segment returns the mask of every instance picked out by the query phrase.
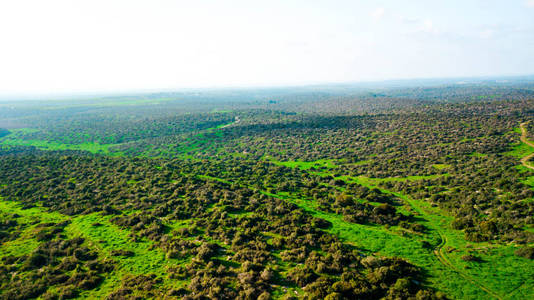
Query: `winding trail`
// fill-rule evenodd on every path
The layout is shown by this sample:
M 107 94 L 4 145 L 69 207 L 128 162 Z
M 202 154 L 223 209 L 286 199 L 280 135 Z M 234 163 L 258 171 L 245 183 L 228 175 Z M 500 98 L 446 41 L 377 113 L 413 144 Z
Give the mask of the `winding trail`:
M 452 264 L 443 253 L 443 248 L 447 243 L 447 239 L 440 231 L 436 230 L 440 236 L 443 241 L 438 245 L 434 251 L 434 253 L 439 261 L 445 266 L 461 276 L 468 281 L 479 288 L 497 299 L 501 300 L 502 297 L 479 282 L 470 276 L 464 273 L 459 269 Z
M 436 246 L 433 252 L 439 262 L 452 271 L 462 277 L 467 281 L 485 292 L 489 295 L 499 300 L 503 299 L 501 296 L 474 278 L 470 276 L 452 264 L 443 252 L 444 248 L 447 244 L 447 240 L 446 235 L 443 234 L 441 228 L 432 224 L 429 218 L 430 212 L 427 212 L 424 208 L 420 206 L 408 196 L 395 192 L 384 189 L 381 189 L 383 192 L 392 194 L 402 199 L 408 205 L 414 209 L 422 217 L 427 220 L 427 225 L 440 236 L 441 243 Z
M 235 117 L 235 120 L 232 122 L 228 124 L 226 124 L 220 127 L 218 127 L 218 129 L 222 129 L 230 126 L 236 124 L 238 124 L 240 121 L 239 117 Z
M 527 137 L 527 131 L 525 127 L 525 125 L 529 123 L 530 122 L 524 122 L 520 124 L 521 134 L 520 140 L 527 145 L 534 148 L 534 142 L 529 141 Z M 534 170 L 534 166 L 528 162 L 528 161 L 534 157 L 534 153 L 531 153 L 531 154 L 524 157 L 520 159 L 521 164 L 526 167 L 530 169 Z
M 448 243 L 447 237 L 440 226 L 434 223 L 431 219 L 434 214 L 409 196 L 389 190 L 381 188 L 369 182 L 363 182 L 357 178 L 351 177 L 353 178 L 345 178 L 369 188 L 379 188 L 382 192 L 396 196 L 404 201 L 406 205 L 410 207 L 424 219 L 425 219 L 428 227 L 439 236 L 439 244 L 435 246 L 432 252 L 438 262 L 453 273 L 462 278 L 467 282 L 481 290 L 487 295 L 482 299 L 489 299 L 491 298 L 501 300 L 504 298 L 510 298 L 510 294 L 506 295 L 501 295 L 487 286 L 478 279 L 468 274 L 458 267 L 453 264 L 446 255 L 446 247 Z M 241 185 L 282 200 L 289 201 L 303 209 L 326 220 L 325 215 L 331 215 L 331 214 L 323 212 L 314 207 L 309 207 L 305 206 L 301 203 L 289 200 L 287 196 L 284 196 L 270 193 L 252 186 Z M 202 176 L 202 178 L 215 180 L 230 183 L 235 183 L 230 181 L 208 176 Z

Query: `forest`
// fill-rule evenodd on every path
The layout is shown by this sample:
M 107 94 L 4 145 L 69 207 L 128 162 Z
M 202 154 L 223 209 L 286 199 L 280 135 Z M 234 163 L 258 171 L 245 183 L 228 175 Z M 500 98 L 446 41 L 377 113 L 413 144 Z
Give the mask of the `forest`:
M 287 88 L 216 89 L 49 100 L 0 100 L 0 299 L 435 299 L 534 299 L 534 80 L 507 81 L 483 80 L 466 84 L 445 81 L 393 84 L 381 87 L 362 85 L 333 85 Z

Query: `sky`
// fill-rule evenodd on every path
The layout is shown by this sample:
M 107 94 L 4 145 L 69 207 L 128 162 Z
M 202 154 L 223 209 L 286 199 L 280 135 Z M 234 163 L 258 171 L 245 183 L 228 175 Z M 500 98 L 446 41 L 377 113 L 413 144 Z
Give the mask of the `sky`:
M 526 75 L 534 74 L 534 0 L 393 0 L 389 1 L 331 0 L 217 0 L 173 0 L 0 0 L 0 96 L 52 93 L 105 92 L 213 87 L 264 86 L 370 81 L 394 79 Z

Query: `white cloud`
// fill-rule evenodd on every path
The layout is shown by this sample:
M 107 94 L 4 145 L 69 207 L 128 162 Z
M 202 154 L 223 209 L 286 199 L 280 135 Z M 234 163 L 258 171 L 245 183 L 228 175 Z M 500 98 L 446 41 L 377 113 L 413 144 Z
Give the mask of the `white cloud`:
M 378 20 L 382 18 L 383 17 L 385 13 L 385 9 L 382 7 L 380 7 L 376 9 L 371 13 L 371 17 L 376 20 Z
M 525 3 L 526 6 L 529 7 L 533 7 L 534 9 L 534 0 L 526 0 Z

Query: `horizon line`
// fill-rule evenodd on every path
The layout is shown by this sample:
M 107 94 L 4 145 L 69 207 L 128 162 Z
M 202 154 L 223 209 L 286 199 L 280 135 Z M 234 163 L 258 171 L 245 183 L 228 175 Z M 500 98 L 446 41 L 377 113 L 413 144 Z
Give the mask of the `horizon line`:
M 224 85 L 179 87 L 133 89 L 93 90 L 78 90 L 55 92 L 15 93 L 7 93 L 3 94 L 0 90 L 0 101 L 11 100 L 32 100 L 36 101 L 57 100 L 65 100 L 69 98 L 85 98 L 109 96 L 130 96 L 144 94 L 170 93 L 174 92 L 195 91 L 238 90 L 261 89 L 300 88 L 327 87 L 328 86 L 349 86 L 368 85 L 384 83 L 408 83 L 412 81 L 442 81 L 441 84 L 449 83 L 446 81 L 467 80 L 480 81 L 504 79 L 530 79 L 534 81 L 534 73 L 529 74 L 501 75 L 466 76 L 450 77 L 425 77 L 403 78 L 393 78 L 389 79 L 328 82 L 323 81 L 289 84 L 271 84 L 231 85 Z M 395 88 L 395 86 L 373 87 L 366 88 Z M 461 83 L 448 82 L 455 84 L 465 84 Z M 410 86 L 406 84 L 405 88 Z M 52 98 L 61 98 L 59 99 L 50 99 Z M 365 89 L 365 86 L 360 87 Z

